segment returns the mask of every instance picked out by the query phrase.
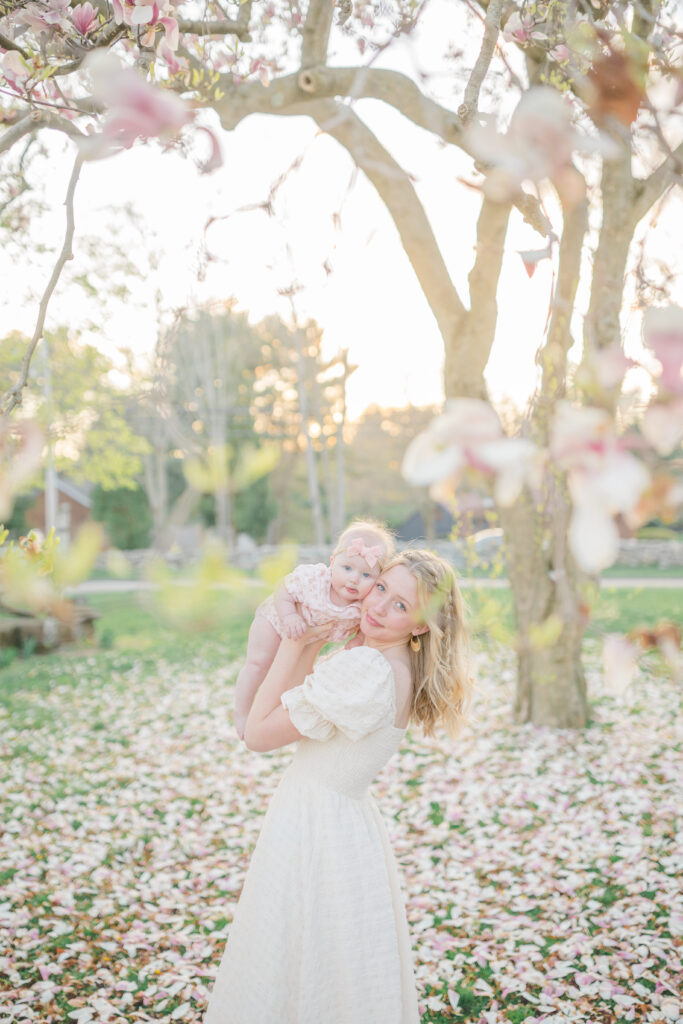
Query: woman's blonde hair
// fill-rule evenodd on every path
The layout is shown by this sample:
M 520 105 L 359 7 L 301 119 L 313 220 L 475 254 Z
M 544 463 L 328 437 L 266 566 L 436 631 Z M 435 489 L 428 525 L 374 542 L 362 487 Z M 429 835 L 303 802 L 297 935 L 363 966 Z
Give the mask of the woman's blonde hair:
M 395 551 L 395 543 L 394 536 L 384 524 L 372 519 L 358 519 L 349 524 L 339 536 L 333 552 L 333 556 L 347 549 L 349 545 L 354 539 L 359 538 L 373 545 L 380 544 L 384 549 L 384 553 L 379 559 L 379 564 L 382 569 L 393 556 Z
M 468 720 L 474 685 L 471 674 L 469 641 L 462 598 L 453 569 L 444 559 L 427 550 L 413 549 L 400 552 L 383 568 L 384 573 L 397 565 L 404 565 L 416 580 L 418 601 L 423 624 L 429 627 L 429 631 L 419 635 L 420 651 L 410 649 L 411 667 L 414 686 L 410 722 L 420 725 L 427 736 L 433 735 L 436 725 L 442 724 L 451 737 L 458 737 Z

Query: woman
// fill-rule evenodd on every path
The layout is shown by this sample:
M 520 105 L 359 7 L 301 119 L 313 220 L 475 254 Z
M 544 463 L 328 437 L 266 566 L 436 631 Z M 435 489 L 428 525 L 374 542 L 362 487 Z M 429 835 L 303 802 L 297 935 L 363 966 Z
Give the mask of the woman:
M 395 861 L 381 817 L 367 787 L 398 748 L 409 723 L 420 725 L 429 735 L 440 722 L 455 736 L 464 722 L 471 695 L 462 601 L 451 566 L 428 551 L 404 551 L 391 561 L 363 601 L 360 626 L 365 642 L 313 664 L 321 643 L 315 637 L 324 627 L 309 631 L 301 640 L 283 640 L 268 674 L 257 693 L 246 723 L 245 739 L 251 750 L 266 751 L 301 741 L 270 803 L 237 908 L 203 1024 L 416 1024 L 419 1020 L 410 941 Z

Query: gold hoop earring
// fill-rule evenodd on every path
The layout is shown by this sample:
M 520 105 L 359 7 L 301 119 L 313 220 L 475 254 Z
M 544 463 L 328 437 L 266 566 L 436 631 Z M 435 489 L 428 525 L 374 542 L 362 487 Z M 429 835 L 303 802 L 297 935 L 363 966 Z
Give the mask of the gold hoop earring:
M 413 634 L 410 639 L 410 646 L 413 652 L 418 653 L 421 649 L 421 642 L 419 636 Z

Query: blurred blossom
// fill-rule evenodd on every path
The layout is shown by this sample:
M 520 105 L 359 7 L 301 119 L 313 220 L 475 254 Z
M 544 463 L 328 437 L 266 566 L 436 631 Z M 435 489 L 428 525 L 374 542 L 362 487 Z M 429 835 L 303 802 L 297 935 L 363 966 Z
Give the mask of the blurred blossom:
M 626 371 L 639 364 L 625 355 L 619 344 L 597 349 L 592 347 L 586 354 L 582 363 L 577 370 L 577 382 L 588 390 L 609 391 L 620 390 Z
M 643 339 L 646 346 L 651 349 L 661 366 L 661 372 L 659 376 L 660 388 L 673 394 L 683 394 L 683 379 L 681 375 L 683 364 L 683 308 L 672 305 L 667 307 L 653 307 L 646 310 L 643 319 Z
M 602 652 L 602 659 L 605 682 L 609 692 L 616 695 L 623 693 L 633 680 L 637 671 L 638 649 L 632 642 L 622 635 L 610 634 L 604 638 Z
M 683 439 L 683 398 L 673 402 L 663 403 L 655 401 L 650 404 L 644 413 L 641 424 L 642 433 L 648 442 L 660 456 L 670 455 L 679 445 Z
M 538 477 L 538 450 L 529 440 L 505 437 L 496 413 L 488 403 L 478 399 L 464 398 L 448 402 L 444 413 L 434 419 L 427 429 L 413 440 L 406 451 L 402 466 L 403 477 L 414 486 L 433 486 L 432 494 L 440 496 L 445 490 L 455 486 L 460 475 L 468 469 L 473 469 L 496 476 L 495 488 L 497 501 L 502 505 L 512 504 L 518 496 L 525 482 L 535 482 Z
M 85 141 L 83 145 L 87 156 L 93 158 L 108 155 L 117 147 L 130 148 L 137 139 L 159 138 L 163 140 L 172 140 L 193 120 L 194 114 L 187 104 L 172 92 L 149 83 L 133 69 L 121 66 L 111 55 L 96 51 L 84 62 L 93 77 L 93 98 L 108 108 L 101 133 Z
M 608 144 L 578 132 L 572 124 L 570 104 L 556 89 L 545 86 L 536 86 L 524 93 L 512 116 L 507 133 L 501 136 L 491 124 L 473 124 L 466 131 L 466 138 L 475 157 L 492 168 L 487 177 L 484 189 L 491 198 L 503 201 L 516 195 L 525 179 L 537 182 L 547 178 L 552 179 L 565 201 L 571 204 L 581 200 L 585 190 L 581 176 L 572 165 L 573 151 L 588 152 L 600 151 L 607 155 Z
M 9 51 L 0 55 L 0 73 L 11 88 L 18 92 L 23 92 L 23 85 L 32 74 L 26 63 L 17 51 Z
M 519 12 L 515 11 L 508 19 L 505 24 L 503 32 L 503 36 L 506 40 L 515 42 L 519 44 L 523 44 L 530 41 L 535 22 L 533 18 L 530 14 L 526 13 L 521 16 Z
M 619 535 L 613 518 L 616 513 L 632 513 L 650 482 L 650 475 L 644 464 L 629 452 L 624 441 L 616 436 L 612 419 L 605 410 L 588 407 L 574 407 L 568 402 L 560 402 L 557 407 L 551 431 L 550 454 L 556 464 L 567 472 L 569 489 L 573 505 L 569 536 L 570 547 L 580 567 L 588 573 L 595 574 L 612 564 L 617 555 Z
M 68 29 L 70 24 L 69 16 L 70 0 L 45 0 L 45 2 L 30 2 L 17 14 L 17 23 L 26 25 L 35 32 L 53 31 L 55 28 Z
M 0 425 L 0 523 L 10 515 L 12 509 L 14 496 L 33 475 L 40 466 L 43 447 L 43 436 L 35 421 L 21 421 Z

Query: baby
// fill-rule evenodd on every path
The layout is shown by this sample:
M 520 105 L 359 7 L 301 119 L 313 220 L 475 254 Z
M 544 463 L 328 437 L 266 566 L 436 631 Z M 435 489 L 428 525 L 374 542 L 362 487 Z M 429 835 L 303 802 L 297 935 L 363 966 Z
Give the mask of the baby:
M 328 566 L 323 563 L 300 565 L 289 574 L 275 592 L 258 607 L 248 637 L 245 664 L 237 677 L 235 699 L 234 721 L 239 737 L 243 739 L 246 720 L 256 692 L 272 663 L 282 638 L 299 639 L 308 627 L 330 623 L 330 630 L 325 636 L 326 642 L 347 640 L 356 631 L 360 620 L 360 604 L 381 572 L 381 567 L 393 555 L 394 543 L 391 534 L 380 524 L 359 520 L 350 524 L 340 536 Z

